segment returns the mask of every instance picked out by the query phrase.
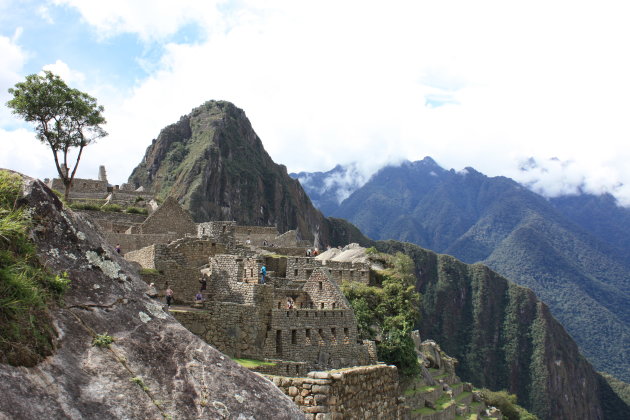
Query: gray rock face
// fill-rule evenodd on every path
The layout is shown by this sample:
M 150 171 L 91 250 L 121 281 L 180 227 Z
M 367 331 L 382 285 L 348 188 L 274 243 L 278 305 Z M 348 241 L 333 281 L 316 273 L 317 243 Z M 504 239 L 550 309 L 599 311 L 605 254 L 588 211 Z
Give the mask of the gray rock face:
M 162 304 L 149 298 L 144 294 L 146 287 L 129 264 L 107 245 L 95 227 L 68 209 L 39 181 L 25 178 L 25 195 L 22 201 L 30 208 L 34 222 L 31 235 L 37 247 L 39 260 L 54 272 L 67 272 L 72 282 L 62 304 L 51 312 L 58 335 L 55 353 L 33 368 L 0 365 L 0 419 L 114 419 L 222 419 L 296 419 L 305 418 L 296 405 L 269 381 L 241 367 L 182 327 L 170 314 L 164 312 Z M 106 333 L 116 339 L 109 348 L 92 346 L 93 335 Z

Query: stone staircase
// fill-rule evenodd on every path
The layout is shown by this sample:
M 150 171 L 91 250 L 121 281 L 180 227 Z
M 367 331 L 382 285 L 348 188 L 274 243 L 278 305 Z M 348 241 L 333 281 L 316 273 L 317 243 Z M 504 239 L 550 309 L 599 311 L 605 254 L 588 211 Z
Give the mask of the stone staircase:
M 471 384 L 462 382 L 455 372 L 456 360 L 447 356 L 435 342 L 428 341 L 417 344 L 419 360 L 422 367 L 422 372 L 415 380 L 407 385 L 403 393 L 407 410 L 410 419 L 428 420 L 479 419 L 494 419 L 501 420 L 503 415 L 497 410 L 488 410 L 478 391 L 474 390 Z

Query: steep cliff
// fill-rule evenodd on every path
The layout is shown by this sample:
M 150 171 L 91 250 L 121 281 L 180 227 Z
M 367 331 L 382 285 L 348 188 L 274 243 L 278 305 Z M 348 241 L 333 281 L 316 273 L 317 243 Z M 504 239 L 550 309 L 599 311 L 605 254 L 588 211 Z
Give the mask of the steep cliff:
M 520 404 L 544 419 L 624 419 L 630 417 L 630 409 L 612 390 L 579 352 L 576 344 L 531 290 L 512 283 L 481 264 L 467 265 L 450 256 L 437 254 L 412 244 L 393 241 L 377 242 L 377 249 L 386 252 L 402 252 L 414 258 L 419 291 L 422 295 L 420 330 L 425 338 L 436 340 L 446 352 L 460 360 L 458 371 L 463 380 L 494 389 L 505 389 L 518 395 Z
M 299 183 L 288 176 L 286 167 L 275 164 L 267 153 L 243 111 L 229 102 L 219 101 L 209 101 L 197 108 L 174 124 L 165 128 L 147 149 L 144 159 L 134 170 L 129 179 L 129 183 L 154 189 L 162 199 L 168 196 L 175 197 L 193 216 L 196 221 L 221 220 L 234 220 L 243 225 L 276 226 L 281 233 L 291 229 L 297 229 L 304 239 L 315 240 L 321 246 L 333 243 L 333 226 L 313 205 Z
M 63 206 L 56 196 L 39 181 L 24 177 L 24 195 L 18 202 L 28 213 L 32 222 L 29 234 L 35 246 L 39 264 L 56 273 L 66 272 L 71 284 L 62 299 L 48 309 L 55 334 L 52 352 L 32 367 L 0 365 L 0 419 L 115 418 L 156 419 L 165 418 L 266 418 L 272 406 L 275 418 L 291 419 L 304 418 L 296 406 L 270 382 L 242 368 L 185 329 L 164 309 L 162 304 L 145 296 L 146 286 L 128 263 L 107 244 L 94 226 Z
M 383 168 L 327 216 L 346 218 L 372 238 L 408 241 L 437 252 L 452 255 L 467 263 L 481 262 L 517 284 L 531 288 L 550 308 L 552 312 L 576 341 L 581 351 L 598 370 L 608 372 L 625 381 L 630 381 L 630 210 L 618 206 L 612 196 L 587 196 L 561 197 L 549 200 L 506 177 L 489 177 L 471 168 L 457 172 L 442 168 L 428 156 L 422 160 Z M 310 189 L 310 184 L 305 184 L 308 194 L 315 193 L 320 201 L 325 200 L 320 191 Z M 317 177 L 319 183 L 330 184 L 329 179 L 342 169 L 327 174 L 329 178 Z M 315 175 L 301 174 L 304 179 L 315 179 Z

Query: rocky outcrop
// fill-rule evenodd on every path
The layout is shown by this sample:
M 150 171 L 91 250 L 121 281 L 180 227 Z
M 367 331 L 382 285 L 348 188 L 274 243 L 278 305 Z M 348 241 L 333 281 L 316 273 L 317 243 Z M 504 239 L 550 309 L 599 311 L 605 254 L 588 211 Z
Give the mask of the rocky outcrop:
M 314 240 L 317 246 L 339 245 L 351 235 L 361 234 L 344 221 L 330 222 L 314 207 L 298 181 L 289 177 L 285 166 L 275 164 L 265 150 L 260 139 L 254 131 L 244 112 L 229 102 L 219 101 L 209 101 L 164 129 L 148 148 L 144 158 L 129 177 L 129 182 L 137 187 L 151 188 L 162 198 L 169 196 L 176 198 L 192 215 L 196 222 L 214 220 L 234 220 L 240 225 L 274 226 L 282 233 L 296 228 L 301 239 Z M 358 238 L 350 238 L 349 242 L 359 242 Z
M 54 272 L 67 272 L 72 284 L 57 307 L 50 309 L 57 336 L 54 354 L 31 368 L 0 365 L 0 419 L 85 418 L 123 418 L 146 419 L 174 418 L 241 419 L 268 418 L 271 409 L 276 419 L 293 419 L 304 418 L 299 409 L 269 381 L 241 367 L 182 327 L 163 307 L 161 303 L 144 295 L 146 286 L 134 271 L 130 263 L 119 257 L 112 247 L 107 245 L 94 226 L 63 206 L 59 200 L 39 181 L 25 178 L 25 193 L 21 203 L 30 210 L 33 222 L 31 236 L 37 248 L 40 262 Z M 98 334 L 113 338 L 114 342 L 101 348 L 92 344 Z

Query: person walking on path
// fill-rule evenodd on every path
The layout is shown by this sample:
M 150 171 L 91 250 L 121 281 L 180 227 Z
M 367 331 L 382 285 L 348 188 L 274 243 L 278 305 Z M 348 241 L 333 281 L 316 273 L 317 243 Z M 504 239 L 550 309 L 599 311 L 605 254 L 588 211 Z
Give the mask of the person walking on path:
M 202 276 L 199 280 L 200 286 L 200 290 L 201 292 L 206 291 L 207 287 L 207 280 L 205 276 L 206 275 L 202 275 Z
M 173 300 L 173 290 L 169 287 L 168 286 L 165 292 L 166 300 L 167 307 L 170 309 L 171 304 Z
M 260 273 L 261 275 L 261 284 L 265 284 L 265 279 L 267 272 L 266 266 L 264 265 L 262 265 Z

